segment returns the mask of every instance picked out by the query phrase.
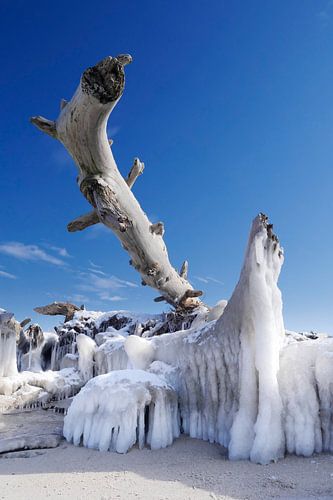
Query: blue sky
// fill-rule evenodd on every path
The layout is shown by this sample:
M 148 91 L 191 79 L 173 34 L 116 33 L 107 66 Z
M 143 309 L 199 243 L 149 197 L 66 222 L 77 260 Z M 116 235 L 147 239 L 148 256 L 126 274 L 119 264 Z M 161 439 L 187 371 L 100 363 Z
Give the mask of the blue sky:
M 328 0 L 176 1 L 62 1 L 58 2 L 2 0 L 0 4 L 1 62 L 1 94 L 0 149 L 1 153 L 0 306 L 13 311 L 19 319 L 29 316 L 47 328 L 57 322 L 32 313 L 33 307 L 55 300 L 72 300 L 98 310 L 127 309 L 158 312 L 163 307 L 152 302 L 155 292 L 140 286 L 140 278 L 128 264 L 128 257 L 110 231 L 98 225 L 81 233 L 68 234 L 66 223 L 89 209 L 76 184 L 76 168 L 62 146 L 29 124 L 29 116 L 41 114 L 51 119 L 58 115 L 60 98 L 71 98 L 83 70 L 107 55 L 131 53 L 135 61 L 128 67 L 125 93 L 111 116 L 108 131 L 114 140 L 113 151 L 120 170 L 126 176 L 135 156 L 145 161 L 146 169 L 135 185 L 135 194 L 151 219 L 165 221 L 165 236 L 172 263 L 178 268 L 184 259 L 189 259 L 190 278 L 195 286 L 203 289 L 208 305 L 230 296 L 238 278 L 251 221 L 260 210 L 269 215 L 285 249 L 286 258 L 280 280 L 284 303 L 285 324 L 288 328 L 333 332 L 333 269 L 332 265 L 333 153 L 333 2 Z

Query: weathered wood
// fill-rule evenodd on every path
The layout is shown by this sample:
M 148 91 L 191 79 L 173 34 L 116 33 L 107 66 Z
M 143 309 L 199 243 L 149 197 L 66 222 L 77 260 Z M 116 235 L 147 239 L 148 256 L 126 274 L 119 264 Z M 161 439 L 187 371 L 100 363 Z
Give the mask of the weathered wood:
M 165 301 L 166 300 L 164 296 L 159 296 L 155 298 L 154 297 L 154 302 L 158 303 L 161 302 Z
M 154 234 L 161 236 L 165 235 L 164 234 L 164 225 L 162 222 L 158 222 L 158 223 L 151 224 L 150 229 L 150 231 Z
M 111 112 L 123 93 L 125 81 L 124 66 L 133 60 L 130 55 L 121 55 L 114 58 L 107 57 L 93 67 L 87 69 L 82 75 L 80 84 L 71 100 L 62 110 L 57 120 L 53 122 L 40 117 L 31 119 L 37 127 L 61 141 L 73 158 L 79 170 L 78 182 L 82 193 L 94 208 L 100 221 L 112 230 L 130 255 L 132 264 L 141 275 L 142 280 L 148 285 L 158 290 L 168 302 L 177 308 L 185 310 L 197 307 L 200 303 L 197 297 L 187 293 L 192 290 L 192 285 L 171 266 L 163 239 L 163 225 L 158 226 L 158 232 L 152 231 L 156 226 L 149 221 L 130 189 L 138 175 L 142 173 L 143 165 L 139 160 L 135 161 L 127 180 L 128 184 L 121 175 L 114 160 L 106 132 L 107 121 Z M 79 221 L 69 227 L 82 227 L 82 216 Z M 88 219 L 95 221 L 96 217 L 89 214 Z
M 70 232 L 82 231 L 86 228 L 99 223 L 100 221 L 97 212 L 94 210 L 90 212 L 81 216 L 80 216 L 72 221 L 67 225 L 67 230 Z
M 79 310 L 83 309 L 83 306 L 79 307 L 75 305 L 68 302 L 56 302 L 43 306 L 34 308 L 35 312 L 45 315 L 60 315 L 65 316 L 65 321 L 69 321 L 74 318 L 74 313 Z
M 64 99 L 61 99 L 60 106 L 60 110 L 64 109 L 64 108 L 68 103 L 68 101 Z
M 20 322 L 20 327 L 23 328 L 28 324 L 31 322 L 31 318 L 26 318 Z
M 144 168 L 144 163 L 139 160 L 139 158 L 134 158 L 134 162 L 128 175 L 126 182 L 130 189 L 131 189 L 135 182 L 138 177 L 143 174 Z
M 67 231 L 72 232 L 81 231 L 90 226 L 100 223 L 99 217 L 96 211 L 94 210 L 77 218 L 70 222 L 67 226 Z M 126 182 L 130 189 L 131 189 L 135 182 L 138 176 L 142 174 L 144 169 L 144 163 L 139 160 L 139 158 L 135 158 Z M 110 146 L 113 142 L 112 139 L 108 139 Z
M 56 129 L 56 125 L 54 121 L 52 121 L 40 116 L 36 116 L 31 118 L 31 123 L 32 123 L 38 128 L 49 135 L 54 138 L 57 138 Z
M 185 260 L 182 265 L 179 273 L 182 278 L 187 279 L 188 273 L 188 261 Z

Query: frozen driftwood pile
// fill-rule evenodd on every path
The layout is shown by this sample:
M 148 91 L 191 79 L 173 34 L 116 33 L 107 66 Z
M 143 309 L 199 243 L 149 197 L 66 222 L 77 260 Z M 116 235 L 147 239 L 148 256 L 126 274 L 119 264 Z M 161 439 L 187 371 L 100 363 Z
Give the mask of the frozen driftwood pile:
M 141 316 L 122 312 L 105 314 L 88 312 L 65 303 L 54 304 L 39 310 L 52 314 L 65 313 L 67 321 L 56 330 L 56 335 L 45 334 L 35 325 L 26 330 L 6 312 L 0 312 L 0 407 L 4 412 L 14 408 L 61 406 L 65 416 L 64 435 L 69 441 L 96 449 L 125 452 L 136 443 L 141 447 L 148 443 L 153 449 L 167 446 L 182 432 L 194 437 L 219 443 L 228 449 L 230 459 L 248 459 L 262 464 L 278 460 L 287 452 L 308 456 L 315 452 L 333 451 L 333 338 L 314 338 L 286 333 L 283 322 L 281 294 L 277 284 L 283 260 L 283 251 L 265 215 L 259 214 L 253 222 L 239 280 L 228 303 L 222 301 L 212 310 L 199 300 L 202 292 L 193 288 L 188 278 L 187 261 L 178 271 L 171 265 L 163 238 L 164 224 L 150 222 L 131 191 L 136 178 L 143 172 L 143 164 L 137 158 L 126 180 L 121 176 L 112 154 L 106 128 L 108 117 L 123 93 L 125 78 L 124 67 L 132 60 L 129 55 L 108 57 L 83 73 L 79 86 L 70 102 L 62 101 L 60 116 L 54 121 L 35 116 L 32 121 L 37 127 L 64 144 L 77 165 L 79 188 L 94 210 L 70 222 L 69 231 L 81 230 L 93 224 L 102 223 L 112 230 L 130 256 L 130 264 L 140 273 L 143 283 L 160 291 L 156 301 L 167 301 L 175 310 L 165 315 Z
M 72 361 L 72 366 L 59 371 L 25 372 L 0 378 L 0 398 L 17 397 L 28 385 L 37 389 L 46 396 L 44 402 L 71 396 L 84 387 L 74 398 L 66 416 L 64 433 L 67 439 L 96 449 L 124 452 L 137 442 L 140 447 L 146 443 L 154 449 L 169 445 L 181 431 L 194 437 L 216 442 L 228 448 L 230 459 L 250 459 L 261 464 L 281 458 L 287 452 L 308 456 L 315 452 L 333 451 L 333 339 L 320 336 L 316 339 L 284 331 L 281 296 L 277 282 L 283 258 L 282 250 L 265 217 L 261 215 L 254 220 L 239 281 L 229 302 L 218 319 L 212 319 L 203 308 L 188 329 L 144 338 L 140 329 L 145 324 L 157 326 L 164 317 L 131 315 L 127 313 L 93 313 L 78 311 L 72 319 L 57 330 L 69 333 L 73 329 L 73 354 L 65 354 L 60 363 Z M 10 396 L 3 395 L 5 386 Z

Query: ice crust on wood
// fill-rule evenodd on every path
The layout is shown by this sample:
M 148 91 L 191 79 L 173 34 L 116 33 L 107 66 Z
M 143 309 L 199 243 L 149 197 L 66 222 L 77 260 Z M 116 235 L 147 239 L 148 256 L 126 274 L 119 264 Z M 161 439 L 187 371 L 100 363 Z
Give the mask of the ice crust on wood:
M 65 418 L 64 425 L 64 436 L 69 441 L 73 441 L 74 445 L 79 445 L 82 441 L 84 446 L 102 451 L 115 451 L 119 453 L 126 453 L 136 442 L 141 449 L 147 442 L 153 450 L 162 448 L 171 444 L 174 438 L 179 436 L 180 431 L 179 426 L 177 393 L 164 380 L 155 374 L 140 370 L 127 370 L 115 371 L 93 378 L 86 385 L 74 399 Z M 146 414 L 148 410 L 148 426 Z

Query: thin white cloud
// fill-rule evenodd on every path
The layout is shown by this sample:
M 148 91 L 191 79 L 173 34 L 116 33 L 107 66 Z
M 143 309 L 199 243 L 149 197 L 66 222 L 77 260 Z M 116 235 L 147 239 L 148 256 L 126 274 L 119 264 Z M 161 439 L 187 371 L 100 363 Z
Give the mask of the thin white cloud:
M 208 275 L 207 280 L 217 284 L 219 284 L 223 285 L 223 282 L 215 278 L 211 277 L 209 277 Z
M 61 266 L 65 266 L 66 264 L 64 261 L 48 253 L 36 245 L 26 245 L 22 243 L 18 242 L 10 242 L 6 243 L 0 244 L 0 253 L 2 253 L 21 260 L 30 261 L 42 261 L 50 263 L 54 265 Z
M 88 268 L 88 272 L 89 271 L 93 273 L 98 274 L 103 276 L 107 276 L 106 273 L 105 273 L 102 271 L 98 269 Z
M 194 276 L 194 278 L 198 281 L 202 282 L 206 284 L 207 284 L 210 282 L 205 278 L 197 276 Z
M 114 276 L 99 276 L 94 273 L 90 272 L 91 273 L 81 273 L 80 276 L 81 284 L 78 285 L 78 288 L 82 291 L 96 291 L 94 292 L 109 290 L 116 290 L 122 288 L 128 287 L 137 288 L 138 285 L 129 281 L 123 280 L 118 278 Z
M 109 301 L 114 302 L 128 300 L 126 299 L 128 298 L 117 295 L 112 296 L 108 294 L 100 294 L 100 299 L 104 301 Z
M 84 304 L 89 303 L 92 301 L 88 296 L 80 294 L 73 294 L 71 295 L 66 297 L 66 300 L 70 301 L 76 304 Z
M 45 247 L 57 253 L 59 256 L 67 258 L 71 257 L 66 248 L 62 247 L 60 247 L 48 244 L 44 244 Z
M 14 275 L 5 271 L 1 270 L 0 271 L 0 277 L 2 277 L 10 279 L 16 279 L 18 278 Z
M 98 269 L 102 269 L 102 266 L 95 264 L 93 261 L 89 260 L 89 262 L 90 266 L 96 269 L 96 268 Z
M 223 282 L 213 277 L 207 276 L 206 277 L 194 276 L 194 279 L 201 282 L 206 284 L 213 283 L 214 283 L 222 285 L 223 283 Z
M 102 276 L 94 271 L 95 272 L 81 272 L 79 276 L 80 283 L 76 287 L 79 292 L 93 294 L 94 298 L 103 301 L 111 301 L 111 302 L 127 300 L 126 297 L 115 294 L 113 296 L 112 292 L 122 289 L 131 288 L 135 288 L 139 287 L 135 283 L 112 276 L 108 276 L 106 275 Z

